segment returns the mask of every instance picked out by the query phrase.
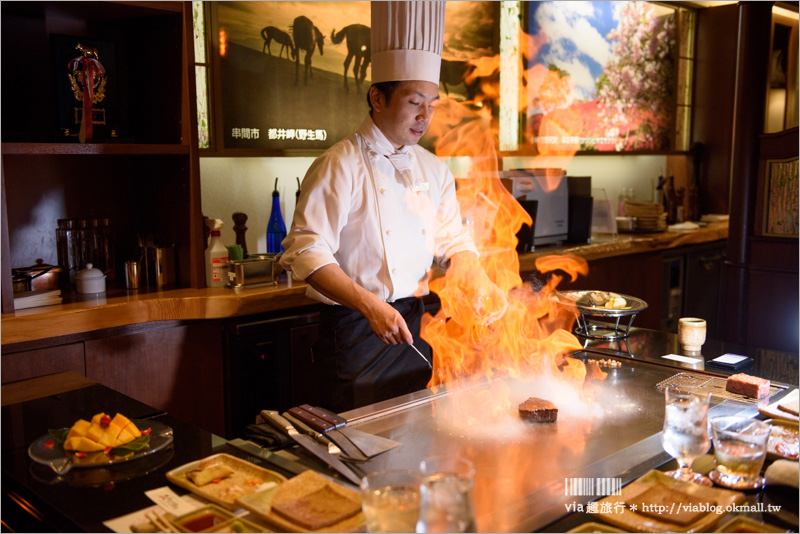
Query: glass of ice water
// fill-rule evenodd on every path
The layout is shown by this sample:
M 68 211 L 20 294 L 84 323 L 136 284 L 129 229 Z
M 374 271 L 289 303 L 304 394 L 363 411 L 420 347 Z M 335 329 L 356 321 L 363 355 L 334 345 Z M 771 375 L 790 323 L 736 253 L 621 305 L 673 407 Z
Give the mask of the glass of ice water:
M 420 509 L 420 475 L 410 470 L 386 470 L 369 474 L 363 478 L 360 486 L 362 495 L 363 512 L 366 520 L 367 531 L 371 533 L 414 533 Z
M 451 533 L 464 532 L 476 532 L 476 527 L 473 504 L 473 491 L 475 468 L 469 460 L 456 456 L 440 456 L 424 460 L 419 464 L 422 477 L 420 488 L 420 512 L 415 532 L 422 533 L 447 532 Z
M 712 421 L 712 429 L 714 441 L 715 469 L 710 474 L 711 479 L 717 484 L 734 489 L 757 489 L 764 485 L 764 479 L 760 474 L 766 455 L 766 448 L 772 426 L 762 421 L 736 416 L 715 417 Z
M 673 387 L 665 389 L 665 416 L 663 430 L 661 439 L 663 448 L 678 461 L 679 469 L 664 473 L 674 478 L 707 486 L 712 486 L 713 482 L 708 478 L 693 471 L 691 466 L 694 460 L 706 453 L 710 447 L 710 442 L 708 430 L 708 412 L 710 401 L 710 393 L 704 394 L 695 394 Z

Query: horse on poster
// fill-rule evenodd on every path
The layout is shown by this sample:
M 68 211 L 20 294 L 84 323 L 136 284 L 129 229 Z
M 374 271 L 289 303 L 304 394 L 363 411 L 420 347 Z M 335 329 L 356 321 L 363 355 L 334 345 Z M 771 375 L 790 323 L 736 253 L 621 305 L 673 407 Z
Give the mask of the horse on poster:
M 311 60 L 315 47 L 318 47 L 320 55 L 323 55 L 324 34 L 305 16 L 300 16 L 295 18 L 292 26 L 292 30 L 296 52 L 295 58 L 296 64 L 296 72 L 295 85 L 298 85 L 300 60 L 300 51 L 305 50 L 304 67 L 304 85 L 307 85 L 307 81 L 308 77 L 313 77 L 313 73 L 311 69 Z
M 351 60 L 356 59 L 353 68 L 353 73 L 356 85 L 359 92 L 361 91 L 361 85 L 366 77 L 366 71 L 371 59 L 371 50 L 370 27 L 360 24 L 353 24 L 345 27 L 337 33 L 335 29 L 331 32 L 331 41 L 335 44 L 339 44 L 346 39 L 348 52 L 344 62 L 344 90 L 349 93 L 349 89 L 347 79 L 347 73 Z
M 261 34 L 264 41 L 264 45 L 262 49 L 262 54 L 265 50 L 271 55 L 270 45 L 273 40 L 281 45 L 278 57 L 280 58 L 284 50 L 287 49 L 287 59 L 290 59 L 289 55 L 289 51 L 291 51 L 291 59 L 295 59 L 296 55 L 295 48 L 290 35 L 276 27 L 272 26 L 268 26 L 262 29 Z

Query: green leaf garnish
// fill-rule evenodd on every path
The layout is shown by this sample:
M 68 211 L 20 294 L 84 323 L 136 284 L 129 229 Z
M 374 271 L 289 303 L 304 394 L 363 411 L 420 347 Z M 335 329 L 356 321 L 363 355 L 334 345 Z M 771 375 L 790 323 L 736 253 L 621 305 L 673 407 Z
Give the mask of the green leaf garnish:
M 150 440 L 150 436 L 146 435 L 142 435 L 128 443 L 111 449 L 108 454 L 116 456 L 126 456 L 131 454 L 134 452 L 148 448 Z
M 59 429 L 48 429 L 48 433 L 51 438 L 56 443 L 63 445 L 69 432 L 69 428 L 63 428 Z

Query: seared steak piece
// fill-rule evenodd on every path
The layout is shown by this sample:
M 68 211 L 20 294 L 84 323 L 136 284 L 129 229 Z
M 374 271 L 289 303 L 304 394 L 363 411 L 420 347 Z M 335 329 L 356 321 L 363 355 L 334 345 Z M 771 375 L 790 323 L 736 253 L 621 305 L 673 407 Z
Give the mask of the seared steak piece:
M 770 388 L 770 381 L 768 380 L 748 375 L 743 373 L 739 373 L 728 377 L 726 381 L 726 390 L 733 393 L 739 394 L 758 399 L 769 396 Z
M 558 408 L 550 401 L 543 399 L 531 397 L 519 405 L 519 415 L 523 420 L 536 423 L 547 422 L 555 422 L 557 418 Z

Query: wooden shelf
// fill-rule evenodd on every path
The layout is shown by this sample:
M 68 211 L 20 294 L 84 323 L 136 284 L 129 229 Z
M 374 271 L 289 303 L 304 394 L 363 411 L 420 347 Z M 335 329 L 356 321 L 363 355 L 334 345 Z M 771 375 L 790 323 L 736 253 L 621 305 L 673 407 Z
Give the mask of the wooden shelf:
M 132 144 L 128 143 L 112 144 L 101 144 L 91 143 L 87 144 L 73 143 L 2 143 L 2 155 L 9 155 L 185 155 L 189 154 L 189 146 L 180 144 Z

